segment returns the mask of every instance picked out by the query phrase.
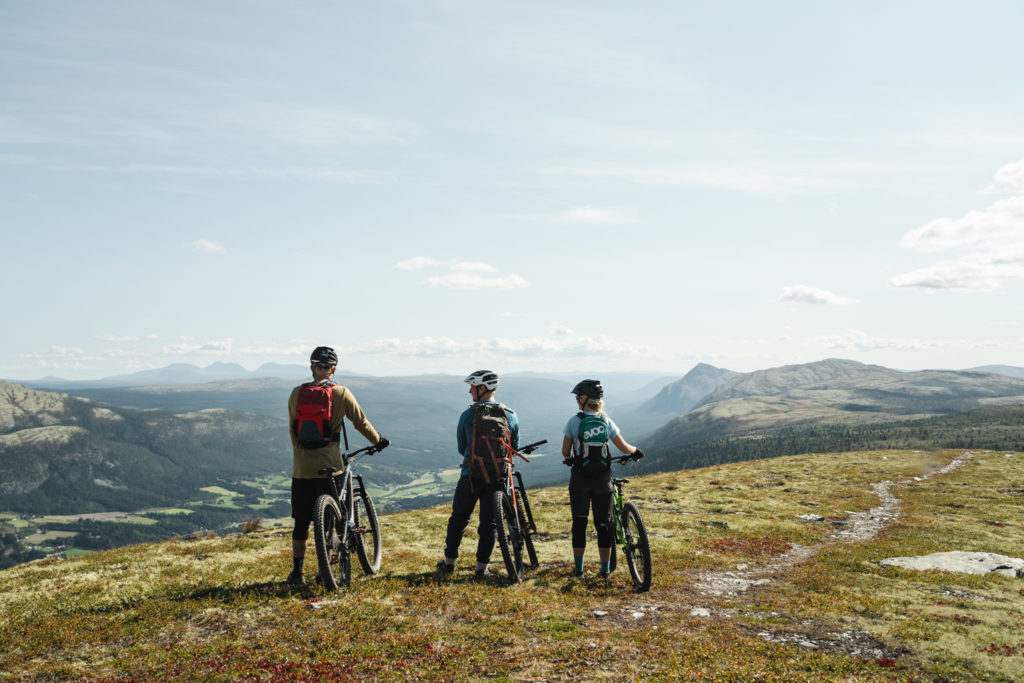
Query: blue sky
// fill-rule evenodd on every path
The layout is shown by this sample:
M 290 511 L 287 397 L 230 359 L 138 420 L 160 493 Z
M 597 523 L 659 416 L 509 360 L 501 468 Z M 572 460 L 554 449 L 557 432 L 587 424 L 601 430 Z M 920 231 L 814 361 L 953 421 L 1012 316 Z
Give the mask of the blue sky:
M 402 2 L 0 1 L 0 320 L 0 378 L 93 378 L 181 362 L 303 363 L 316 343 L 338 346 L 344 368 L 376 374 L 463 372 L 481 366 L 503 371 L 658 370 L 681 374 L 700 361 L 739 371 L 839 357 L 907 369 L 1024 363 L 1024 40 L 1024 7 L 1018 2 L 548 2 L 425 0 Z

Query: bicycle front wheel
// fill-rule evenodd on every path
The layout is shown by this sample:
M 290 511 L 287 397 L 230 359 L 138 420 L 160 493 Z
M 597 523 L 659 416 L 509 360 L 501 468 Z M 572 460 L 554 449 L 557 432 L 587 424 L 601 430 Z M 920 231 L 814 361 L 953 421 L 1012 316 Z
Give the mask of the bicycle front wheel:
M 341 586 L 349 585 L 351 571 L 348 545 L 346 517 L 337 503 L 330 495 L 320 495 L 316 501 L 314 520 L 314 539 L 318 562 L 318 576 L 326 590 L 336 590 Z
M 371 575 L 380 570 L 382 559 L 382 549 L 380 528 L 374 504 L 368 493 L 364 489 L 360 489 L 354 499 L 354 542 L 358 559 L 365 574 Z
M 523 541 L 517 514 L 511 499 L 507 496 L 504 490 L 499 490 L 494 493 L 493 500 L 493 513 L 497 528 L 497 542 L 500 547 L 507 573 L 511 582 L 516 583 L 522 582 L 524 578 L 523 547 Z
M 650 589 L 652 578 L 651 555 L 649 545 L 647 531 L 638 508 L 631 501 L 624 504 L 622 523 L 625 542 L 623 548 L 629 570 L 636 590 L 642 592 Z

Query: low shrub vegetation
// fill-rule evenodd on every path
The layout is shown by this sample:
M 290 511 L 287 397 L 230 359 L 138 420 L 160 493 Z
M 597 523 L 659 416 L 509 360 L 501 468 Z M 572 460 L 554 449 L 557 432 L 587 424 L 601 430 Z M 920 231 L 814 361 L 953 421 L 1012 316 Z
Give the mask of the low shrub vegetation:
M 282 582 L 290 567 L 290 529 L 252 524 L 236 535 L 198 535 L 65 558 L 36 560 L 0 572 L 0 677 L 9 680 L 363 680 L 566 679 L 776 681 L 1018 680 L 1024 665 L 1024 586 L 1022 579 L 881 568 L 880 559 L 946 550 L 981 550 L 1024 558 L 1019 512 L 1024 486 L 1024 455 L 982 451 L 947 474 L 933 474 L 961 452 L 888 451 L 812 454 L 632 478 L 626 494 L 644 513 L 653 552 L 654 582 L 649 593 L 633 593 L 624 562 L 608 581 L 595 577 L 596 538 L 588 540 L 588 576 L 571 580 L 570 519 L 564 487 L 530 491 L 541 564 L 521 585 L 506 585 L 497 549 L 490 578 L 473 577 L 474 524 L 470 526 L 455 574 L 440 576 L 432 570 L 441 550 L 448 506 L 381 516 L 385 564 L 377 576 L 362 576 L 356 562 L 351 587 L 331 593 L 313 584 L 293 589 Z M 870 484 L 891 480 L 901 514 L 875 534 L 851 540 L 839 535 L 852 516 L 879 505 Z M 717 576 L 749 580 L 745 589 L 715 593 L 705 587 Z M 309 547 L 306 579 L 315 573 L 315 553 Z

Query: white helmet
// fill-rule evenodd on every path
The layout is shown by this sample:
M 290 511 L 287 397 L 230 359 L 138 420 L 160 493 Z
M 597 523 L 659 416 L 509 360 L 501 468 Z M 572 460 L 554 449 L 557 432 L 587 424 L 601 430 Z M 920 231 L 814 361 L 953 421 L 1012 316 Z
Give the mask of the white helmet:
M 490 391 L 494 391 L 498 387 L 499 379 L 497 374 L 488 370 L 479 370 L 466 377 L 464 381 L 472 386 L 484 386 Z

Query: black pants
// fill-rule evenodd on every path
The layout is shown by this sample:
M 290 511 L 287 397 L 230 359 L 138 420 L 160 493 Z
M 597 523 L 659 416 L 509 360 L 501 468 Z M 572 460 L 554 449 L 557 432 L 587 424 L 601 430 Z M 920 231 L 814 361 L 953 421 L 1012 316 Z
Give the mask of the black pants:
M 309 531 L 309 526 L 314 517 L 316 500 L 319 496 L 331 493 L 329 479 L 325 477 L 307 479 L 292 479 L 291 492 L 291 498 L 292 516 L 295 521 L 292 536 L 293 540 L 307 540 Z
M 493 513 L 493 497 L 494 487 L 483 480 L 464 475 L 459 480 L 453 497 L 452 510 L 447 527 L 445 557 L 453 559 L 458 557 L 458 550 L 464 533 L 476 504 L 480 501 L 480 507 L 476 561 L 482 563 L 488 563 L 495 544 L 496 526 Z
M 588 478 L 575 471 L 571 475 L 569 484 L 570 504 L 572 519 L 572 548 L 585 548 L 587 522 L 592 508 L 599 548 L 610 548 L 613 542 L 612 523 L 613 489 L 610 473 L 600 477 Z

